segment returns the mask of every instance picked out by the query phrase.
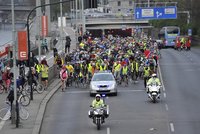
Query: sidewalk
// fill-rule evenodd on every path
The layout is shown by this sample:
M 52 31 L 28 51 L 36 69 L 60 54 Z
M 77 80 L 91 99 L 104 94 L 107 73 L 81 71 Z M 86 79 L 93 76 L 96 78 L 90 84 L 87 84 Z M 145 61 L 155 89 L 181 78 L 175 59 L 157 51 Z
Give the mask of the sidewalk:
M 0 134 L 39 134 L 40 129 L 43 117 L 45 111 L 46 105 L 53 95 L 60 87 L 61 86 L 60 79 L 54 78 L 48 88 L 48 90 L 41 94 L 38 94 L 34 92 L 34 99 L 27 108 L 29 112 L 30 116 L 29 116 L 28 120 L 21 120 L 19 127 L 17 129 L 15 124 L 11 124 L 11 121 L 9 120 L 5 122 L 0 120 Z M 64 29 L 64 33 L 70 35 L 72 41 L 71 42 L 71 47 L 70 49 L 71 51 L 76 48 L 76 43 L 75 34 L 72 28 L 68 27 L 65 27 Z M 47 60 L 49 65 L 51 66 L 54 64 L 53 51 L 51 51 L 45 55 L 41 55 L 41 57 L 46 57 Z M 5 93 L 0 95 L 0 109 L 7 106 L 4 104 L 7 93 L 6 95 Z M 61 41 L 59 40 L 56 46 L 57 46 L 58 51 L 61 53 L 63 50 L 63 46 L 61 46 Z M 62 42 L 65 43 L 65 40 Z M 51 72 L 50 72 L 48 73 L 53 73 Z
M 18 127 L 17 129 L 15 124 L 11 124 L 11 120 L 5 121 L 7 122 L 1 121 L 0 124 L 0 133 L 3 134 L 30 134 L 35 133 L 40 126 L 40 121 L 42 121 L 43 115 L 45 111 L 46 105 L 47 103 L 53 95 L 60 87 L 61 86 L 60 79 L 57 79 L 53 80 L 52 84 L 50 84 L 47 91 L 45 91 L 41 94 L 34 93 L 34 99 L 30 104 L 28 107 L 26 107 L 30 115 L 28 119 L 29 120 L 20 120 L 20 122 L 19 129 Z M 36 127 L 33 132 L 34 124 Z M 1 127 L 2 124 L 4 124 L 2 128 L 1 130 Z M 37 122 L 36 120 L 37 118 Z

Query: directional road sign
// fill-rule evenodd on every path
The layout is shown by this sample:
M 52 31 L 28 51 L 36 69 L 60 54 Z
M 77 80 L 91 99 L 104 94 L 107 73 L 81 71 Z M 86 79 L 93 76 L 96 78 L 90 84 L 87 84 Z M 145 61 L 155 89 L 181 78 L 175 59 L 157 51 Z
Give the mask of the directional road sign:
M 177 7 L 175 6 L 171 6 L 169 7 L 149 7 L 145 8 L 141 7 L 136 7 L 135 10 L 135 17 L 136 21 L 138 19 L 176 19 L 177 17 Z

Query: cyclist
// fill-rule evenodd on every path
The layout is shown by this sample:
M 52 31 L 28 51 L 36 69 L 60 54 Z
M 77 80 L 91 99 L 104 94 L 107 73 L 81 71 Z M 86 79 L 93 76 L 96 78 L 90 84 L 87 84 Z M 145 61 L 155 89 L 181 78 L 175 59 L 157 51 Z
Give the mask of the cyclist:
M 60 72 L 60 76 L 62 84 L 62 91 L 66 90 L 65 89 L 65 84 L 68 77 L 67 72 L 65 65 L 63 65 L 61 71 Z
M 122 79 L 126 84 L 127 86 L 128 84 L 128 68 L 127 64 L 123 64 L 125 65 L 122 67 L 122 73 L 121 71 L 122 75 L 121 81 Z

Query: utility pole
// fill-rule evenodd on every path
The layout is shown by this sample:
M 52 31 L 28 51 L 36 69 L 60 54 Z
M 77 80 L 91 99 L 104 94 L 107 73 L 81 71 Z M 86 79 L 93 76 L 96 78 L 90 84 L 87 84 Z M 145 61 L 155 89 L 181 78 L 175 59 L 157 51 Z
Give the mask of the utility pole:
M 18 105 L 18 101 L 17 94 L 16 81 L 17 77 L 16 74 L 17 76 L 16 60 L 16 47 L 15 32 L 16 32 L 15 29 L 16 31 L 15 26 L 15 20 L 14 5 L 14 0 L 11 0 L 12 20 L 12 38 L 13 54 L 13 65 L 14 79 L 13 77 L 14 83 L 14 88 L 13 86 L 14 90 L 13 88 L 14 92 L 14 104 L 11 110 L 12 110 L 12 122 L 14 125 L 14 119 L 16 119 L 16 126 L 18 129 L 18 123 L 19 125 L 18 118 L 19 113 L 18 110 L 19 112 Z
M 76 43 L 76 47 L 78 47 L 77 44 L 78 40 L 77 42 L 78 34 L 78 19 L 77 21 L 78 17 L 78 11 L 77 13 L 78 8 L 78 4 L 77 0 L 76 0 L 76 4 L 75 2 L 76 8 L 76 28 L 75 33 Z
M 62 13 L 63 8 L 62 4 L 62 0 L 60 0 L 60 14 L 61 26 L 61 30 L 60 28 L 61 35 L 60 33 L 61 37 L 60 36 L 61 40 L 61 45 L 63 49 L 62 50 L 63 55 L 65 51 L 65 47 L 63 43 L 63 38 L 64 40 L 63 35 L 63 11 Z M 64 57 L 63 56 L 63 58 L 64 58 Z
M 41 18 L 41 8 L 37 8 L 36 11 L 36 24 L 37 32 L 36 30 L 37 34 L 37 36 L 38 40 L 37 38 L 38 49 L 39 59 L 39 63 L 41 63 L 41 43 L 40 36 L 41 24 L 40 26 Z M 36 0 L 36 6 L 40 6 L 41 4 L 41 0 Z
M 189 26 L 190 22 L 190 12 L 188 11 L 178 11 L 178 13 L 187 14 L 187 23 Z
M 46 6 L 45 9 L 45 15 L 49 16 L 48 17 L 47 20 L 48 18 L 48 35 L 51 30 L 51 21 L 50 10 L 50 6 Z M 50 0 L 45 0 L 45 4 L 49 4 L 50 2 Z

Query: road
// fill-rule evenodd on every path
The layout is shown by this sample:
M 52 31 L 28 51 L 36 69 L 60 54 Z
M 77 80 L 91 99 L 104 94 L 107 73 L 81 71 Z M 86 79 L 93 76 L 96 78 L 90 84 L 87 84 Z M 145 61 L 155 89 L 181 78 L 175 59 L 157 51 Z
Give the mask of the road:
M 192 51 L 186 52 L 187 51 L 178 52 L 174 50 L 170 50 L 169 49 L 162 51 L 162 54 L 163 58 L 160 63 L 162 73 L 166 91 L 166 105 L 168 108 L 168 114 L 169 120 L 174 128 L 174 133 L 177 134 L 199 134 L 200 130 L 200 115 L 199 117 L 200 110 L 199 106 L 200 96 L 199 84 L 200 64 L 199 58 L 200 56 L 200 50 L 198 49 L 192 49 Z
M 160 102 L 156 104 L 151 103 L 148 99 L 141 81 L 137 85 L 132 84 L 127 87 L 119 87 L 119 95 L 116 97 L 109 97 L 105 100 L 110 106 L 110 116 L 103 125 L 101 131 L 97 131 L 90 118 L 88 118 L 87 113 L 90 104 L 93 98 L 89 97 L 88 90 L 71 88 L 64 92 L 58 91 L 50 101 L 47 107 L 41 131 L 41 134 L 63 134 L 61 133 L 70 134 L 77 134 L 81 133 L 86 134 L 131 134 L 129 133 L 141 134 L 199 134 L 200 130 L 199 124 L 200 118 L 199 114 L 200 112 L 199 104 L 200 98 L 199 84 L 200 64 L 198 58 L 200 55 L 200 49 L 193 49 L 188 52 L 185 51 L 179 52 L 172 49 L 164 49 L 162 52 L 162 58 L 160 61 L 160 66 L 164 85 Z

